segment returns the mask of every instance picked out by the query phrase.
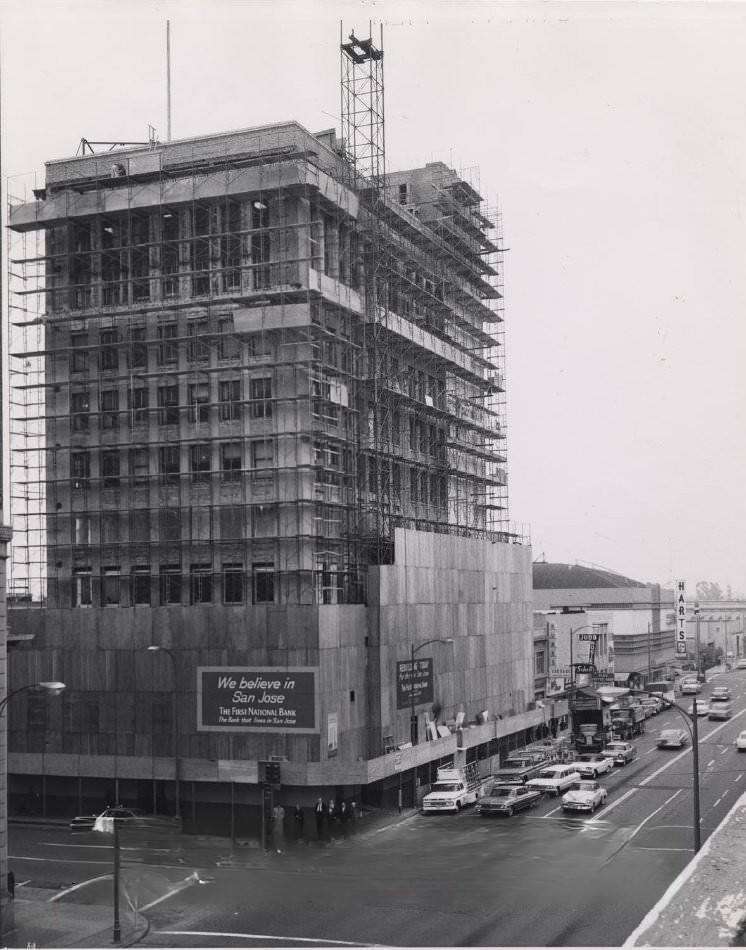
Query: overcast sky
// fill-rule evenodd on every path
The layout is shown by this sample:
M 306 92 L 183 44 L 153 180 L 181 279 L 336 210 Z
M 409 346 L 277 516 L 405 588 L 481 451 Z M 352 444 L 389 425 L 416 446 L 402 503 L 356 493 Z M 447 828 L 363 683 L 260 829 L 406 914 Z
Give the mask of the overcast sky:
M 339 126 L 339 21 L 361 38 L 384 27 L 387 165 L 390 171 L 440 159 L 475 176 L 487 201 L 502 208 L 506 253 L 505 292 L 511 520 L 532 538 L 534 559 L 592 562 L 645 581 L 710 580 L 746 593 L 746 340 L 745 193 L 746 183 L 746 7 L 743 3 L 455 2 L 301 2 L 221 0 L 58 2 L 4 0 L 0 5 L 3 81 L 3 172 L 17 191 L 25 174 L 36 172 L 43 183 L 43 161 L 75 154 L 80 139 L 144 140 L 150 123 L 166 138 L 165 22 L 170 17 L 172 56 L 172 137 L 177 138 L 294 119 L 313 131 Z

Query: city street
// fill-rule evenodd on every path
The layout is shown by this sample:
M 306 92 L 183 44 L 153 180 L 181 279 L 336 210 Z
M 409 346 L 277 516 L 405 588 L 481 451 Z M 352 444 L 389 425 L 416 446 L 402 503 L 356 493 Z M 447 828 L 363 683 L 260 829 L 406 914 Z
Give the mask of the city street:
M 692 750 L 656 750 L 655 739 L 662 728 L 680 725 L 680 718 L 670 710 L 646 721 L 646 734 L 637 739 L 639 758 L 600 780 L 609 790 L 608 804 L 591 817 L 564 817 L 557 799 L 545 798 L 537 808 L 511 818 L 482 818 L 471 808 L 457 815 L 415 816 L 328 845 L 288 843 L 283 853 L 264 855 L 247 847 L 231 855 L 230 841 L 162 838 L 143 844 L 123 840 L 123 881 L 128 901 L 151 921 L 146 946 L 217 946 L 339 944 L 519 946 L 619 946 L 692 856 Z M 58 888 L 61 901 L 111 902 L 111 846 L 97 834 L 72 835 L 64 829 L 15 827 L 11 833 L 11 861 L 18 883 Z M 734 718 L 721 723 L 700 719 L 700 776 L 702 841 L 711 833 L 746 786 L 742 776 L 746 758 L 735 751 L 733 739 L 746 724 L 746 671 L 733 671 L 714 680 L 733 689 Z M 707 699 L 712 683 L 701 694 Z

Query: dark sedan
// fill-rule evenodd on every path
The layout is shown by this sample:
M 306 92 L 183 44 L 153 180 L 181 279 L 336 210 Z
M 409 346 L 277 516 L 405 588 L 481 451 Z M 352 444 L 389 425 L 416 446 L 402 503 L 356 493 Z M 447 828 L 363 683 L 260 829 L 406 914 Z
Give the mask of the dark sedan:
M 543 793 L 525 786 L 507 785 L 497 785 L 491 787 L 487 793 L 479 800 L 477 808 L 482 816 L 501 814 L 512 816 L 515 812 L 532 807 L 543 798 Z

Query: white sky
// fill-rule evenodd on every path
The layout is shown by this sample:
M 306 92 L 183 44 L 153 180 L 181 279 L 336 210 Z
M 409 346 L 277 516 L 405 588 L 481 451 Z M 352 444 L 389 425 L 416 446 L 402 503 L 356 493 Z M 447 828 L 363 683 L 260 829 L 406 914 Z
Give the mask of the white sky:
M 479 166 L 482 194 L 502 205 L 506 255 L 505 283 L 511 519 L 531 534 L 535 559 L 591 561 L 645 581 L 710 580 L 746 592 L 746 439 L 742 424 L 746 393 L 746 288 L 744 203 L 746 183 L 746 3 L 468 2 L 311 2 L 247 0 L 113 0 L 57 2 L 2 0 L 0 5 L 3 81 L 3 175 L 10 177 L 37 170 L 43 183 L 43 161 L 75 154 L 80 139 L 144 140 L 149 122 L 166 138 L 165 21 L 170 17 L 172 53 L 172 135 L 177 138 L 294 119 L 313 131 L 339 126 L 339 22 L 362 37 L 384 25 L 387 160 L 391 171 L 441 159 L 461 170 Z

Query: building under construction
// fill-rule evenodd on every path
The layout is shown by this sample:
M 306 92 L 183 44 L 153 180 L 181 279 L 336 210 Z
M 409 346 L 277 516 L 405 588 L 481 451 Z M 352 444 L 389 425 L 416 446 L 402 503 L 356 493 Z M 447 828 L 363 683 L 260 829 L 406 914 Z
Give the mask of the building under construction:
M 405 172 L 385 173 L 382 52 L 371 41 L 353 38 L 341 46 L 343 131 L 312 134 L 295 122 L 164 143 L 127 144 L 102 152 L 83 140 L 81 155 L 46 163 L 46 180 L 29 201 L 10 201 L 13 554 L 10 623 L 18 642 L 10 659 L 13 684 L 55 678 L 68 684 L 61 700 L 21 696 L 10 718 L 11 808 L 33 789 L 70 810 L 107 796 L 162 809 L 168 805 L 172 780 L 195 822 L 212 805 L 253 803 L 263 761 L 281 761 L 283 786 L 355 796 L 377 795 L 411 769 L 413 789 L 428 782 L 430 765 L 446 757 L 493 755 L 511 732 L 497 717 L 528 729 L 532 696 L 530 552 L 508 522 L 500 227 L 473 180 L 438 161 Z

